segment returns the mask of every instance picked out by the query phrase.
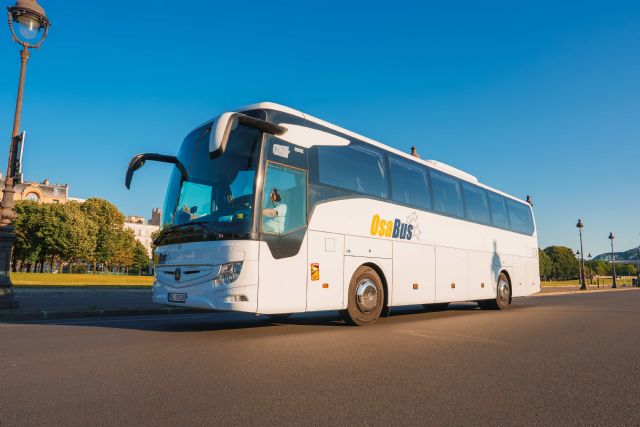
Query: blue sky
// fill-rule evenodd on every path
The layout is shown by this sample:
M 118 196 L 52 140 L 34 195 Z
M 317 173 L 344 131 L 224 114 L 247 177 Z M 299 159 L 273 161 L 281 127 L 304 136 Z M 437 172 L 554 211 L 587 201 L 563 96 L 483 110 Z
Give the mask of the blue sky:
M 26 178 L 69 184 L 74 197 L 104 196 L 126 213 L 150 216 L 151 207 L 161 207 L 171 167 L 149 164 L 135 176 L 131 192 L 123 186 L 125 168 L 132 154 L 148 151 L 176 154 L 181 139 L 193 127 L 224 110 L 264 100 L 283 103 L 401 149 L 416 145 L 422 156 L 446 162 L 478 176 L 481 181 L 515 195 L 533 195 L 541 245 L 560 244 L 578 248 L 576 221 L 580 216 L 585 223 L 585 250 L 596 254 L 608 250 L 608 232 L 616 233 L 616 248 L 627 249 L 640 244 L 640 54 L 640 1 L 492 2 L 462 1 L 438 2 L 286 2 L 136 1 L 136 10 L 126 10 L 131 3 L 120 0 L 103 2 L 40 0 L 54 26 L 41 49 L 32 53 L 27 74 L 22 126 L 28 134 L 24 163 Z M 5 25 L 0 42 L 0 146 L 0 159 L 8 150 L 20 56 Z

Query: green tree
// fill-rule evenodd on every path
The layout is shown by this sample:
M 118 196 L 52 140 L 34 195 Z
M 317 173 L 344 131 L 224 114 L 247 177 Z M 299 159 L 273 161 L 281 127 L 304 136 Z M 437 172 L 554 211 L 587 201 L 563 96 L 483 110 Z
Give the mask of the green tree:
M 591 263 L 591 267 L 593 271 L 593 274 L 596 275 L 603 276 L 608 274 L 608 266 L 609 264 L 602 260 L 593 260 Z
M 632 264 L 620 264 L 616 263 L 616 273 L 621 276 L 635 276 L 636 274 L 636 266 Z
M 114 249 L 108 261 L 109 263 L 117 266 L 120 268 L 124 267 L 127 268 L 131 267 L 134 263 L 134 252 L 137 242 L 135 238 L 133 230 L 127 228 L 123 228 L 115 235 Z
M 81 204 L 81 208 L 96 229 L 96 244 L 90 260 L 94 265 L 93 270 L 95 274 L 95 267 L 97 262 L 109 264 L 122 245 L 120 240 L 124 225 L 124 215 L 111 203 L 103 199 L 95 198 L 90 198 Z
M 149 256 L 147 250 L 142 243 L 136 240 L 133 255 L 133 265 L 138 268 L 138 273 L 141 274 L 142 270 L 148 268 L 150 261 Z
M 548 279 L 552 277 L 553 273 L 553 263 L 550 257 L 543 250 L 539 249 L 539 260 L 540 274 L 544 279 Z
M 42 247 L 40 238 L 37 232 L 39 228 L 40 220 L 42 213 L 42 207 L 37 202 L 29 201 L 17 201 L 15 207 L 16 217 L 13 224 L 15 228 L 16 240 L 14 246 L 13 258 L 14 262 L 14 272 L 17 265 L 16 260 L 20 260 L 22 264 L 26 263 L 30 267 L 38 261 Z
M 549 256 L 553 264 L 553 277 L 559 279 L 570 279 L 578 276 L 579 270 L 579 264 L 573 252 L 570 248 L 561 246 L 552 246 L 545 248 L 544 252 Z
M 58 249 L 59 255 L 61 259 L 67 261 L 69 265 L 69 273 L 72 272 L 72 265 L 74 260 L 93 260 L 97 242 L 97 228 L 95 224 L 81 208 L 81 204 L 72 201 L 64 205 L 60 205 L 59 211 L 61 226 L 60 241 Z
M 41 213 L 39 220 L 38 229 L 36 233 L 40 240 L 41 246 L 39 253 L 39 260 L 42 272 L 45 263 L 49 259 L 50 270 L 53 270 L 55 258 L 61 254 L 62 248 L 65 244 L 64 237 L 64 217 L 62 213 L 62 205 L 54 204 L 40 204 Z

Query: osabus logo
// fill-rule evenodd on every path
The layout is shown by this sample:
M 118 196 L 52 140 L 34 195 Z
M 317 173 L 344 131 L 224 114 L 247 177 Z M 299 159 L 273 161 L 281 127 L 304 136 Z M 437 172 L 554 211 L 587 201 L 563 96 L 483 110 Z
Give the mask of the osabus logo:
M 370 235 L 377 236 L 395 238 L 406 240 L 411 240 L 413 236 L 414 225 L 405 223 L 399 219 L 387 220 L 381 219 L 379 215 L 375 214 L 372 218 L 370 230 Z

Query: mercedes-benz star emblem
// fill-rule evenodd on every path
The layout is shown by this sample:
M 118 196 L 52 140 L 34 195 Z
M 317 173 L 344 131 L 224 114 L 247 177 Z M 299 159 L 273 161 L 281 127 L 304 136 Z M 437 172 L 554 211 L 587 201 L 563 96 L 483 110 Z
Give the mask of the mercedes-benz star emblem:
M 180 267 L 176 268 L 174 273 L 174 277 L 176 281 L 180 281 L 182 273 Z

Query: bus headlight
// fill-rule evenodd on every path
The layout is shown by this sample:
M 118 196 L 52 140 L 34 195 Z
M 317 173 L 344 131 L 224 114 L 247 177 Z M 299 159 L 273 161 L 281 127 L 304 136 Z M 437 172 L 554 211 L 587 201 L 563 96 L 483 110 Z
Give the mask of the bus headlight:
M 239 276 L 242 269 L 242 262 L 234 262 L 221 265 L 221 269 L 219 275 L 213 280 L 214 286 L 219 287 L 219 286 L 228 285 L 234 282 Z

